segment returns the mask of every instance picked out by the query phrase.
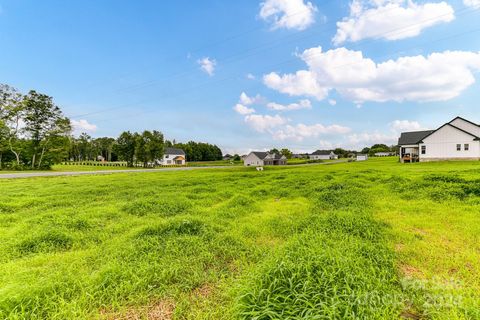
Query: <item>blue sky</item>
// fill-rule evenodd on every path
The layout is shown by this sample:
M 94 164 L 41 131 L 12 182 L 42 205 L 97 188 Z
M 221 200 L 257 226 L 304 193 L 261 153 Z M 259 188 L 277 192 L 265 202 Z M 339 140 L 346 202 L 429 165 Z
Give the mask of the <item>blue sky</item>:
M 51 95 L 76 125 L 76 132 L 86 131 L 93 136 L 115 136 L 124 130 L 159 129 L 170 139 L 204 141 L 217 144 L 226 152 L 244 152 L 274 147 L 288 147 L 297 152 L 334 147 L 360 148 L 375 143 L 394 143 L 400 131 L 433 128 L 459 115 L 479 123 L 480 79 L 480 0 L 436 1 L 370 0 L 336 1 L 332 0 L 200 1 L 104 1 L 0 0 L 0 81 L 26 91 L 33 89 Z

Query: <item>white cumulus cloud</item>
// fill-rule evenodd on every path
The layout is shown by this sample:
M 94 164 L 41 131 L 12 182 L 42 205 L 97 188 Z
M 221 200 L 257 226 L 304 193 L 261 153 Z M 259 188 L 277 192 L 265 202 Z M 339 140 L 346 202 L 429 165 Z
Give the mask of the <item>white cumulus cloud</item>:
M 97 130 L 97 126 L 94 124 L 89 123 L 88 121 L 84 119 L 79 119 L 81 120 L 71 120 L 71 124 L 75 132 L 79 133 L 84 132 L 94 132 Z
M 417 131 L 424 130 L 425 128 L 421 126 L 419 122 L 415 121 L 403 120 L 396 120 L 390 123 L 390 125 L 391 129 L 395 132 L 412 131 Z
M 333 99 L 329 99 L 328 102 L 331 106 L 335 106 L 337 103 L 337 101 Z
M 480 0 L 463 0 L 464 5 L 469 7 L 476 8 L 480 8 Z
M 369 38 L 378 39 L 395 40 L 418 36 L 424 29 L 440 23 L 446 23 L 455 19 L 454 10 L 447 2 L 430 2 L 419 4 L 411 0 L 379 0 L 375 1 L 353 0 L 350 6 L 350 15 L 337 23 L 337 32 L 332 41 L 337 45 L 350 41 L 354 42 Z M 479 0 L 464 0 L 467 2 L 474 2 Z
M 240 103 L 245 104 L 243 105 L 261 104 L 265 102 L 265 99 L 261 96 L 257 94 L 256 96 L 252 97 L 248 96 L 245 92 L 242 92 L 239 99 Z
M 302 141 L 307 138 L 316 138 L 320 136 L 327 135 L 338 135 L 345 134 L 351 131 L 351 129 L 347 127 L 335 124 L 326 126 L 321 124 L 306 125 L 304 124 L 298 124 L 296 125 L 287 125 L 283 128 L 274 132 L 273 134 L 273 138 L 279 140 L 285 140 Z
M 301 95 L 311 96 L 321 100 L 328 96 L 329 88 L 322 87 L 316 78 L 315 74 L 309 71 L 301 70 L 293 74 L 286 74 L 281 76 L 274 72 L 263 76 L 263 81 L 267 86 L 280 92 L 293 96 L 303 96 Z
M 236 111 L 236 112 L 242 115 L 246 115 L 250 114 L 255 113 L 255 109 L 251 108 L 250 108 L 239 103 L 232 108 Z
M 267 0 L 260 4 L 260 11 L 259 15 L 263 20 L 271 22 L 273 29 L 284 28 L 289 29 L 304 30 L 315 22 L 315 18 L 314 15 L 317 9 L 311 2 L 304 2 L 304 0 Z
M 256 112 L 254 108 L 249 108 L 248 106 L 255 104 L 261 104 L 265 103 L 265 98 L 257 94 L 256 96 L 251 96 L 253 97 L 248 96 L 245 92 L 242 92 L 239 97 L 239 101 L 233 108 L 236 112 L 242 115 L 246 115 L 251 114 Z
M 306 99 L 302 99 L 297 103 L 293 103 L 286 105 L 281 104 L 273 102 L 271 102 L 267 104 L 267 108 L 277 111 L 288 111 L 304 109 L 311 109 L 312 107 L 310 100 Z
M 473 73 L 480 70 L 480 52 L 456 51 L 448 51 L 427 55 L 407 56 L 379 63 L 363 56 L 362 52 L 339 48 L 323 52 L 321 47 L 315 47 L 304 51 L 299 57 L 308 65 L 308 70 L 300 70 L 295 73 L 280 75 L 274 72 L 264 75 L 263 81 L 267 86 L 280 92 L 295 96 L 311 96 L 321 100 L 326 98 L 331 90 L 335 90 L 345 98 L 360 104 L 367 101 L 383 102 L 390 101 L 443 101 L 451 99 L 459 95 L 476 81 Z
M 376 131 L 377 132 L 366 133 L 368 132 L 362 133 L 356 133 L 348 136 L 348 142 L 352 145 L 359 147 L 367 145 L 380 144 L 385 144 L 390 145 L 396 143 L 397 139 L 398 139 L 398 135 L 394 133 L 390 134 L 387 134 Z
M 286 124 L 289 120 L 278 115 L 270 116 L 272 115 L 265 115 L 253 114 L 245 116 L 245 122 L 252 128 L 257 131 L 262 133 L 269 132 L 273 129 L 279 126 Z
M 204 57 L 204 58 L 197 60 L 197 62 L 200 66 L 200 69 L 206 73 L 210 76 L 213 76 L 217 62 L 216 64 L 216 60 L 212 59 L 211 59 L 208 57 Z

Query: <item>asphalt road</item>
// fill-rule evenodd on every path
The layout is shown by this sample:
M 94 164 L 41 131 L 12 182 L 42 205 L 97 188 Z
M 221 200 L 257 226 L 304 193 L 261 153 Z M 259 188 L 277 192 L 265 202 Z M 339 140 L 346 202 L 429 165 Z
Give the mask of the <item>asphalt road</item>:
M 203 167 L 178 167 L 170 168 L 148 169 L 136 169 L 114 170 L 85 171 L 64 171 L 66 172 L 58 171 L 32 172 L 8 173 L 0 174 L 0 179 L 14 179 L 18 178 L 41 177 L 64 176 L 91 175 L 109 174 L 118 173 L 128 173 L 149 172 L 172 171 L 185 171 L 189 170 L 210 169 L 217 169 L 232 168 L 232 166 L 207 166 Z
M 89 175 L 101 175 L 119 173 L 127 173 L 150 172 L 175 171 L 188 171 L 193 170 L 216 169 L 237 168 L 241 168 L 244 166 L 204 166 L 202 167 L 178 167 L 170 168 L 148 169 L 136 169 L 114 170 L 85 171 L 59 172 L 54 171 L 36 172 L 5 173 L 0 174 L 0 179 L 15 179 L 19 178 L 42 177 L 68 176 Z M 314 165 L 325 165 L 346 162 L 345 160 L 339 160 L 334 162 L 322 163 L 307 164 L 289 165 L 285 167 L 305 166 Z

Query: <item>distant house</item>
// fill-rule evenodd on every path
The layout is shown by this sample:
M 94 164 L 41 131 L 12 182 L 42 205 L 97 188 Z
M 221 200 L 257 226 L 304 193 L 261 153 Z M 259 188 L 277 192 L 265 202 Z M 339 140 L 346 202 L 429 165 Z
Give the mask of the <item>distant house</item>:
M 309 155 L 309 159 L 312 160 L 329 160 L 338 159 L 338 155 L 336 155 L 333 151 L 329 150 L 318 150 Z
M 302 159 L 309 158 L 309 155 L 307 154 L 292 154 L 292 158 L 297 159 Z
M 241 155 L 240 157 L 243 162 L 247 157 L 249 155 L 244 154 L 246 155 Z
M 400 150 L 399 154 L 401 162 L 417 162 L 447 160 L 480 160 L 480 125 L 460 117 L 457 117 L 434 130 L 407 132 L 402 132 L 398 142 Z
M 364 161 L 368 160 L 368 155 L 366 154 L 357 154 L 356 157 L 356 161 Z
M 176 148 L 165 148 L 163 157 L 161 160 L 157 161 L 160 165 L 185 165 L 186 163 L 186 157 L 185 153 L 182 149 Z
M 377 157 L 384 157 L 391 156 L 394 154 L 391 152 L 376 152 L 374 155 Z
M 232 160 L 233 158 L 233 156 L 229 154 L 227 154 L 223 156 L 223 160 Z
M 250 153 L 244 160 L 244 165 L 247 166 L 256 166 L 279 165 L 286 165 L 287 163 L 287 158 L 284 156 L 279 154 L 273 153 L 272 154 L 267 152 L 250 152 Z

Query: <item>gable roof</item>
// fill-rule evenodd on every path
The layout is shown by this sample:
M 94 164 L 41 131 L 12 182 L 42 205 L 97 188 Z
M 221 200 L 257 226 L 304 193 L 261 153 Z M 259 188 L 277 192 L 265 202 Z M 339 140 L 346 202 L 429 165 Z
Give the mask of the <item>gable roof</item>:
M 269 153 L 265 159 L 274 160 L 281 160 L 286 158 L 283 155 L 275 153 L 271 154 Z
M 329 155 L 334 151 L 328 150 L 317 150 L 310 155 Z
M 445 124 L 434 130 L 419 131 L 411 132 L 403 132 L 398 140 L 398 145 L 411 145 L 421 143 L 423 139 L 424 139 L 431 135 L 442 128 L 447 125 L 465 133 L 475 138 L 474 140 L 480 140 L 480 138 L 474 134 L 456 126 L 451 123 L 458 119 L 462 120 L 475 126 L 480 127 L 480 125 L 468 120 L 461 117 L 457 116 L 449 122 Z
M 423 139 L 429 135 L 436 131 L 437 130 L 424 130 L 426 131 L 405 132 L 403 132 L 398 140 L 398 145 L 407 145 L 418 144 Z
M 459 116 L 456 117 L 449 122 L 450 125 L 453 121 L 454 121 L 458 119 L 462 120 L 475 126 L 480 127 L 480 125 L 477 124 L 471 121 L 466 119 Z
M 443 125 L 426 136 L 422 138 L 419 142 L 423 142 L 421 141 L 426 138 L 442 128 L 448 125 L 449 126 L 454 128 L 471 136 L 475 138 L 474 140 L 480 140 L 480 138 L 477 136 L 469 132 L 454 125 L 453 126 L 450 122 Z M 459 118 L 461 117 L 458 117 L 453 120 Z
M 250 152 L 259 158 L 259 159 L 264 160 L 278 160 L 287 159 L 283 155 L 276 153 L 263 152 L 259 152 L 253 151 L 254 152 Z
M 258 157 L 258 158 L 262 160 L 266 157 L 268 156 L 268 152 L 260 152 L 252 151 L 251 153 Z
M 182 149 L 176 148 L 165 148 L 164 153 L 165 154 L 181 155 L 185 155 L 185 153 Z

